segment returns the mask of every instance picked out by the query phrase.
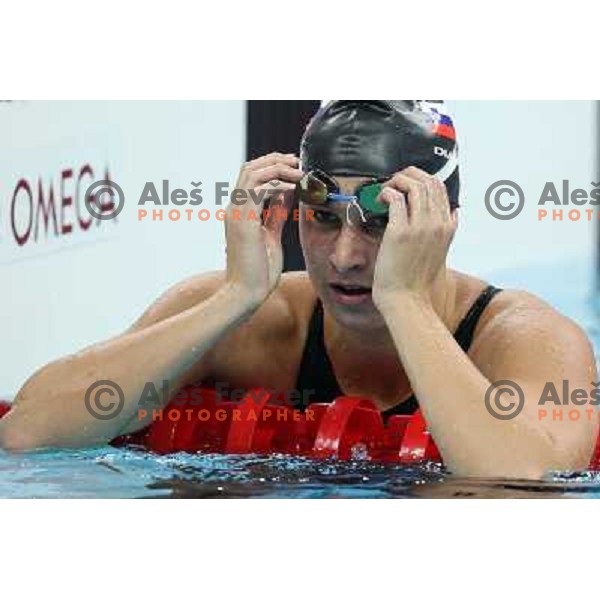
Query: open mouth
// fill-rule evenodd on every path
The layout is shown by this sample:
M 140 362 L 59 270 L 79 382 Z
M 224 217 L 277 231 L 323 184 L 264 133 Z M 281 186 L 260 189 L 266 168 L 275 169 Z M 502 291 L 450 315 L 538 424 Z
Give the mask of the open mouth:
M 356 304 L 367 300 L 371 294 L 371 288 L 366 286 L 345 284 L 339 284 L 330 284 L 335 299 L 339 302 L 347 304 Z

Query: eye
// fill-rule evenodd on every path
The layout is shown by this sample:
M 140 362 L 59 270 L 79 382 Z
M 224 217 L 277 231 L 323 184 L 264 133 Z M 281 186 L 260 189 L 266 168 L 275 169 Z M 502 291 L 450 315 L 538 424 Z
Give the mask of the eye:
M 383 234 L 387 226 L 389 219 L 387 214 L 378 216 L 372 215 L 368 216 L 366 222 L 362 223 L 362 227 L 366 232 L 376 234 Z
M 321 210 L 315 209 L 313 213 L 314 220 L 318 223 L 326 225 L 336 225 L 340 223 L 340 220 L 338 216 L 332 212 Z

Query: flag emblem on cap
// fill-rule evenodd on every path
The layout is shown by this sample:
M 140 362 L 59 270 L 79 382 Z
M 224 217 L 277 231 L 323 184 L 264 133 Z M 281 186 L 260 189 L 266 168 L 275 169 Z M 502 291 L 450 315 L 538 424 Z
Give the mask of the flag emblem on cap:
M 451 118 L 447 113 L 445 103 L 442 101 L 422 100 L 417 102 L 417 104 L 421 110 L 429 115 L 432 120 L 432 131 L 434 135 L 455 141 L 456 139 L 456 135 L 453 123 Z
M 437 135 L 454 141 L 456 137 L 454 126 L 450 117 L 439 113 L 434 113 L 434 121 L 433 132 Z

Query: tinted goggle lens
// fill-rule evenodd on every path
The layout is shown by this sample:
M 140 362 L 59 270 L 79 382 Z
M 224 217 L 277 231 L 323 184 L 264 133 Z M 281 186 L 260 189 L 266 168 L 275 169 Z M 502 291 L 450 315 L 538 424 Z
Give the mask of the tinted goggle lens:
M 376 215 L 383 215 L 388 213 L 388 205 L 378 202 L 377 199 L 382 190 L 382 183 L 372 183 L 362 186 L 358 191 L 358 202 L 361 207 Z
M 330 196 L 334 196 L 339 202 L 342 198 L 346 201 L 351 201 L 355 196 L 345 196 L 330 192 L 327 184 L 311 173 L 307 173 L 296 186 L 296 190 L 299 200 L 305 203 L 313 205 L 322 205 L 326 203 L 330 200 Z M 377 199 L 382 189 L 382 184 L 378 182 L 373 182 L 361 186 L 357 191 L 358 202 L 362 208 L 376 215 L 383 215 L 388 213 L 388 205 L 377 202 Z
M 308 204 L 317 205 L 321 205 L 327 203 L 329 190 L 326 184 L 311 173 L 307 173 L 296 185 L 296 192 L 300 201 Z

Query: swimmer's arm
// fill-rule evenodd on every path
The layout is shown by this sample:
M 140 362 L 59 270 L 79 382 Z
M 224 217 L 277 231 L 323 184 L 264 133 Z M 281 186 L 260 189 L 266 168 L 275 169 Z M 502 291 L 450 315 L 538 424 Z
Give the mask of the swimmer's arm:
M 428 302 L 414 295 L 406 294 L 398 296 L 382 311 L 429 428 L 450 471 L 458 476 L 541 479 L 548 470 L 575 470 L 587 468 L 597 435 L 597 422 L 588 418 L 582 406 L 580 420 L 565 421 L 539 420 L 538 402 L 547 381 L 553 381 L 560 393 L 563 380 L 568 380 L 570 389 L 581 388 L 590 392 L 590 383 L 597 380 L 594 354 L 588 339 L 578 326 L 532 296 L 525 294 L 518 313 L 509 307 L 493 317 L 475 341 L 472 351 L 480 370 L 460 347 Z M 491 383 L 511 379 L 523 389 L 524 407 L 520 414 L 509 420 L 501 420 L 492 416 L 486 407 L 485 398 Z
M 20 450 L 44 447 L 80 447 L 106 443 L 119 435 L 140 429 L 148 423 L 137 418 L 138 401 L 146 383 L 153 382 L 156 390 L 161 390 L 163 380 L 169 380 L 170 398 L 182 386 L 208 375 L 210 370 L 210 349 L 226 334 L 248 318 L 258 307 L 250 302 L 243 302 L 233 286 L 221 285 L 221 278 L 212 275 L 199 279 L 197 286 L 178 286 L 168 292 L 128 331 L 122 335 L 46 365 L 32 376 L 19 391 L 12 409 L 0 422 L 0 447 L 11 450 Z M 93 382 L 110 379 L 122 389 L 125 405 L 117 417 L 106 420 L 95 419 L 86 408 L 84 398 Z M 113 399 L 106 395 L 102 400 L 107 405 Z

